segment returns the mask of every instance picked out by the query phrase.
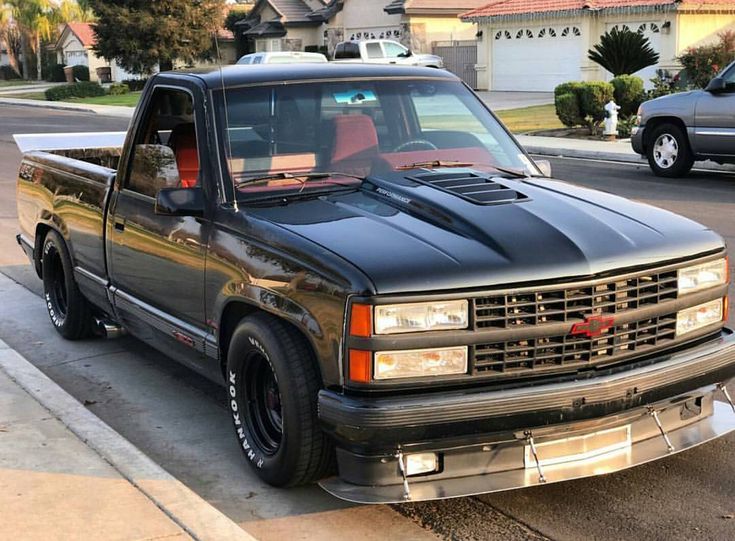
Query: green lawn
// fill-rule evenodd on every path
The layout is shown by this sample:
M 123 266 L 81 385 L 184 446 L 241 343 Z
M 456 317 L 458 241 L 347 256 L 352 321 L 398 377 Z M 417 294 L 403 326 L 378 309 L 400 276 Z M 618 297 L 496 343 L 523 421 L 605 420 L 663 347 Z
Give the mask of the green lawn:
M 31 91 L 27 92 L 19 93 L 3 95 L 4 98 L 20 99 L 45 100 L 45 94 L 42 92 L 34 92 Z
M 563 126 L 556 115 L 555 107 L 552 103 L 548 105 L 536 106 L 500 111 L 495 112 L 497 115 L 513 133 L 523 133 L 541 130 L 547 130 L 563 128 Z
M 67 101 L 77 103 L 82 103 L 102 105 L 122 106 L 135 107 L 139 100 L 142 92 L 131 92 L 131 93 L 119 95 L 108 95 L 95 97 L 81 98 L 72 98 Z
M 28 85 L 32 84 L 32 82 L 21 80 L 0 80 L 0 88 L 24 85 Z

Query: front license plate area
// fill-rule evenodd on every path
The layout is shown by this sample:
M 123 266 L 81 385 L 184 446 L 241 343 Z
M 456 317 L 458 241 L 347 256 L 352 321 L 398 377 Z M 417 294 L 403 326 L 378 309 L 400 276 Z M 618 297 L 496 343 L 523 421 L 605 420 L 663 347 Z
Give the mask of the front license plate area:
M 547 466 L 564 463 L 588 460 L 618 452 L 630 449 L 632 441 L 630 424 L 624 426 L 579 436 L 574 436 L 535 444 L 536 452 L 540 466 Z M 526 445 L 524 456 L 526 468 L 536 468 L 537 465 L 530 445 Z

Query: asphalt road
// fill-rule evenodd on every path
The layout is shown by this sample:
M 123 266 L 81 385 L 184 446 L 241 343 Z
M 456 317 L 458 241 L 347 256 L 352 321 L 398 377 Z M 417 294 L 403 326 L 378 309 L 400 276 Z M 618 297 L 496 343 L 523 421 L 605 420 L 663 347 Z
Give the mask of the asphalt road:
M 406 539 L 585 539 L 614 540 L 626 538 L 665 539 L 735 539 L 735 463 L 732 459 L 734 435 L 658 462 L 608 476 L 474 498 L 390 507 L 349 506 L 312 487 L 279 491 L 259 483 L 242 462 L 224 410 L 221 390 L 134 339 L 63 342 L 52 329 L 39 296 L 42 287 L 14 240 L 16 227 L 14 181 L 20 156 L 12 143 L 11 133 L 111 130 L 125 129 L 127 121 L 84 114 L 0 106 L 0 271 L 22 285 L 0 299 L 0 337 L 24 355 L 110 425 L 214 505 L 262 539 L 344 539 L 345 533 L 357 539 L 401 538 Z M 556 177 L 653 204 L 685 215 L 718 230 L 732 245 L 735 235 L 735 175 L 697 172 L 683 180 L 663 181 L 652 176 L 646 167 L 566 159 L 552 161 Z

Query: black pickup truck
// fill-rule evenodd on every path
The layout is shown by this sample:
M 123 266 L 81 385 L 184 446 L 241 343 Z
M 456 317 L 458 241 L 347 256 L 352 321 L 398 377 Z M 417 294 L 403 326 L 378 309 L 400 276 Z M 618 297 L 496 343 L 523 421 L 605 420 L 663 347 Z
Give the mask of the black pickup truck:
M 735 337 L 727 327 L 728 263 L 723 239 L 706 227 L 657 208 L 549 179 L 473 92 L 448 72 L 423 68 L 359 65 L 293 65 L 285 66 L 239 66 L 222 70 L 160 73 L 149 81 L 128 133 L 18 137 L 26 151 L 19 171 L 17 196 L 21 243 L 43 281 L 49 314 L 56 329 L 69 340 L 122 329 L 224 385 L 238 445 L 260 477 L 275 486 L 289 486 L 317 481 L 334 495 L 359 502 L 400 502 L 490 492 L 616 471 L 685 450 L 735 429 L 735 412 L 725 385 L 735 376 Z

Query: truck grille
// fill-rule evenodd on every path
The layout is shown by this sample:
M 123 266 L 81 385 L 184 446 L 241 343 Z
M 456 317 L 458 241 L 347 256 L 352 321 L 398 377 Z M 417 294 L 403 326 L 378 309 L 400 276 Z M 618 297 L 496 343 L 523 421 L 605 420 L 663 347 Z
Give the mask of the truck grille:
M 674 341 L 676 330 L 676 313 L 659 317 L 655 317 L 612 327 L 606 330 L 602 335 L 594 337 L 563 335 L 485 344 L 473 346 L 474 373 L 483 375 L 498 374 L 518 375 L 524 372 L 540 373 L 545 370 L 566 369 L 577 369 L 592 365 L 597 365 L 635 354 L 642 354 L 653 348 L 662 348 Z
M 560 288 L 536 292 L 510 293 L 482 297 L 474 299 L 474 320 L 476 329 L 498 328 L 503 329 L 540 325 L 551 323 L 583 321 L 587 317 L 600 314 L 613 314 L 659 303 L 664 300 L 675 299 L 677 295 L 677 270 L 670 270 L 665 272 L 646 274 L 579 287 Z

